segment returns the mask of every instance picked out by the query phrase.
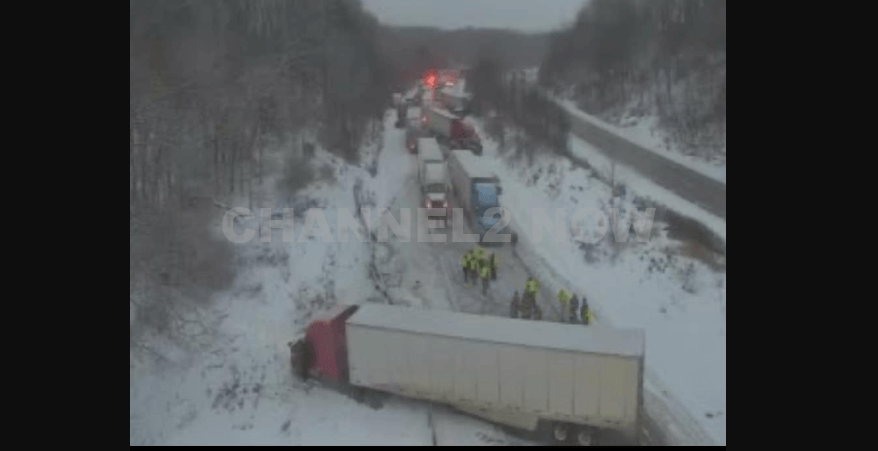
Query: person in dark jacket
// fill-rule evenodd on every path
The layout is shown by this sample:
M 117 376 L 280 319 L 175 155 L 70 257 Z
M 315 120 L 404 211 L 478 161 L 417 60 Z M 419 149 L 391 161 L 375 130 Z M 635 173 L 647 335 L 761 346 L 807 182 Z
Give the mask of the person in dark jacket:
M 577 318 L 579 309 L 579 299 L 574 293 L 571 299 L 569 307 L 568 315 L 570 323 L 576 323 L 578 322 Z
M 518 291 L 516 290 L 513 298 L 510 305 L 510 318 L 518 318 L 520 309 L 520 300 Z

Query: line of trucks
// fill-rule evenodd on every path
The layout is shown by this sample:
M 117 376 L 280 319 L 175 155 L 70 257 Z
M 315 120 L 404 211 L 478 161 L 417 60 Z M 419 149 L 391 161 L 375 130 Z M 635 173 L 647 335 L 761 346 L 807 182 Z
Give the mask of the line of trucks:
M 477 155 L 481 155 L 482 149 L 481 141 L 474 128 L 459 117 L 433 104 L 426 97 L 430 94 L 425 92 L 421 104 L 420 120 L 412 120 L 415 116 L 408 109 L 409 102 L 403 99 L 401 95 L 394 96 L 394 101 L 399 101 L 397 122 L 407 122 L 405 142 L 408 151 L 418 154 L 418 177 L 423 208 L 428 209 L 427 215 L 430 220 L 438 219 L 447 227 L 455 207 L 462 208 L 464 220 L 479 237 L 479 241 L 485 243 L 499 243 L 506 239 L 497 234 L 508 234 L 510 242 L 517 243 L 517 233 L 508 228 L 509 218 L 503 216 L 499 198 L 502 193 L 499 178 L 483 167 Z M 452 194 L 455 199 L 454 206 L 451 201 Z
M 637 443 L 642 419 L 645 336 L 642 330 L 624 330 L 595 325 L 585 327 L 569 324 L 487 316 L 372 303 L 360 305 L 341 305 L 315 318 L 300 337 L 289 343 L 292 364 L 296 378 L 315 378 L 324 384 L 363 399 L 372 394 L 389 394 L 446 404 L 462 412 L 535 435 L 554 444 L 592 445 L 603 433 L 613 432 Z
M 461 149 L 449 150 L 447 161 L 438 143 L 434 138 L 419 138 L 418 143 L 418 177 L 423 205 L 427 210 L 428 220 L 440 219 L 446 228 L 456 206 L 464 214 L 464 221 L 479 237 L 479 241 L 486 245 L 503 242 L 498 234 L 508 234 L 510 243 L 517 243 L 517 233 L 509 227 L 509 217 L 504 217 L 500 202 L 502 191 L 499 178 L 482 166 L 480 159 L 469 150 Z M 453 205 L 451 201 L 452 195 L 454 199 Z
M 510 428 L 538 435 L 538 439 L 561 445 L 590 445 L 606 433 L 626 437 L 625 442 L 640 443 L 643 418 L 643 396 L 645 333 L 638 329 L 618 329 L 599 324 L 581 325 L 461 313 L 367 302 L 360 305 L 340 305 L 313 318 L 302 334 L 289 342 L 291 363 L 296 378 L 318 380 L 322 385 L 352 394 L 358 399 L 368 398 L 370 394 L 388 394 L 445 404 L 460 411 Z M 472 150 L 451 148 L 446 156 L 434 137 L 417 138 L 419 179 L 425 207 L 450 214 L 450 195 L 454 195 L 470 223 L 483 240 L 490 230 L 504 228 L 500 213 L 489 214 L 500 207 L 500 180 L 483 166 Z

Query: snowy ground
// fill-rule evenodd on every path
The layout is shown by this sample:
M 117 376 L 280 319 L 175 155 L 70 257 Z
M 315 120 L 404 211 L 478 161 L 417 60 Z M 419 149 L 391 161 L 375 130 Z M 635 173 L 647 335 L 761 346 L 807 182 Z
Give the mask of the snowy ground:
M 620 164 L 616 164 L 614 177 L 618 182 L 623 183 L 635 193 L 639 194 L 646 199 L 651 199 L 682 215 L 693 219 L 706 226 L 720 238 L 726 241 L 726 221 L 706 211 L 702 208 L 653 182 L 636 171 Z M 570 150 L 572 154 L 588 161 L 600 174 L 604 179 L 610 179 L 612 160 L 594 146 L 571 134 L 569 138 Z
M 580 119 L 587 121 L 628 140 L 637 144 L 646 149 L 720 182 L 726 183 L 726 167 L 724 163 L 720 165 L 708 163 L 700 159 L 685 155 L 674 149 L 669 149 L 656 129 L 653 118 L 623 118 L 624 127 L 619 127 L 608 123 L 594 116 L 581 111 L 572 100 L 554 98 L 557 102 L 569 112 Z
M 189 351 L 152 344 L 169 361 L 159 366 L 130 357 L 130 444 L 397 445 L 457 445 L 532 444 L 511 436 L 495 426 L 437 405 L 393 397 L 377 411 L 330 389 L 292 379 L 287 344 L 316 311 L 337 303 L 359 303 L 388 296 L 394 303 L 505 316 L 513 290 L 532 273 L 544 281 L 542 300 L 547 316 L 555 316 L 552 292 L 559 282 L 587 296 L 600 322 L 647 329 L 647 363 L 658 378 L 648 376 L 646 405 L 660 423 L 678 398 L 719 443 L 725 444 L 725 276 L 674 254 L 677 244 L 655 229 L 651 242 L 623 247 L 613 259 L 613 247 L 599 246 L 589 253 L 593 263 L 585 263 L 584 252 L 574 245 L 549 242 L 538 246 L 523 240 L 514 251 L 508 246 L 498 248 L 501 268 L 487 295 L 463 283 L 458 260 L 467 243 L 418 243 L 415 235 L 411 242 L 360 243 L 351 230 L 347 242 L 324 243 L 320 238 L 284 244 L 278 229 L 270 243 L 260 243 L 258 237 L 237 248 L 240 269 L 233 290 L 218 294 L 201 315 L 216 327 L 210 338 Z M 338 237 L 333 207 L 375 206 L 392 210 L 419 205 L 415 176 L 415 157 L 404 150 L 404 130 L 394 128 L 395 113 L 387 112 L 382 143 L 366 149 L 360 166 L 347 165 L 318 149 L 315 165 L 335 168 L 334 178 L 317 181 L 294 196 L 276 195 L 271 173 L 263 185 L 263 206 L 294 207 L 300 213 L 295 222 L 295 238 L 300 238 L 306 208 L 323 206 L 332 235 Z M 527 167 L 508 166 L 488 139 L 484 158 L 503 179 L 505 205 L 512 206 L 517 226 L 527 223 L 526 205 L 565 208 L 606 201 L 609 189 L 580 169 L 572 169 L 561 160 L 546 157 Z M 290 149 L 276 149 L 271 167 L 283 167 L 282 158 Z M 377 268 L 378 280 L 370 275 L 370 261 Z M 368 171 L 377 157 L 377 173 Z M 555 163 L 554 175 L 547 167 Z
M 281 230 L 275 230 L 271 242 L 261 243 L 258 235 L 248 243 L 236 246 L 239 270 L 233 289 L 215 295 L 210 305 L 199 311 L 203 322 L 213 324 L 209 338 L 185 348 L 171 346 L 156 338 L 143 338 L 157 354 L 162 356 L 160 364 L 132 351 L 130 358 L 130 445 L 170 445 L 245 444 L 268 445 L 467 445 L 524 444 L 492 425 L 437 406 L 400 398 L 391 398 L 377 411 L 333 390 L 312 383 L 300 383 L 291 376 L 287 344 L 315 312 L 337 303 L 362 303 L 382 296 L 369 272 L 373 251 L 380 248 L 359 241 L 351 230 L 347 242 L 324 243 L 320 237 L 293 243 L 283 243 Z M 336 169 L 337 180 L 319 180 L 294 196 L 274 192 L 274 174 L 267 174 L 260 206 L 293 207 L 303 213 L 308 207 L 323 207 L 331 234 L 337 238 L 335 208 L 345 207 L 355 212 L 358 200 L 378 207 L 391 205 L 410 174 L 397 169 L 412 157 L 404 151 L 402 130 L 393 129 L 394 115 L 388 111 L 377 173 L 368 172 L 379 146 L 366 149 L 364 160 L 358 167 L 348 165 L 318 149 L 315 167 L 326 164 Z M 282 167 L 283 156 L 291 153 L 290 149 L 276 149 L 269 157 L 276 161 L 266 167 Z M 305 218 L 303 214 L 295 219 L 295 239 L 300 239 Z M 216 224 L 218 233 L 223 212 L 218 212 Z
M 664 396 L 662 392 L 671 392 L 717 443 L 725 444 L 725 363 L 725 334 L 726 274 L 716 273 L 698 261 L 680 256 L 680 249 L 684 244 L 668 239 L 658 223 L 646 243 L 634 243 L 633 233 L 626 244 L 611 245 L 612 232 L 594 248 L 572 241 L 570 219 L 577 209 L 587 206 L 603 209 L 610 201 L 610 188 L 592 176 L 588 170 L 573 167 L 567 159 L 550 155 L 539 155 L 532 164 L 512 163 L 498 153 L 496 143 L 486 138 L 483 162 L 491 167 L 501 179 L 504 191 L 501 201 L 512 213 L 515 227 L 521 237 L 518 252 L 532 270 L 538 271 L 542 281 L 550 279 L 587 297 L 591 306 L 596 310 L 598 321 L 621 327 L 644 328 L 647 335 L 647 365 L 656 377 L 648 378 L 647 385 L 655 396 Z M 544 232 L 542 243 L 531 243 L 531 209 L 535 206 L 545 208 L 553 222 L 555 209 L 563 209 L 568 219 L 565 229 L 567 242 L 556 243 Z M 655 187 L 639 184 L 631 176 L 626 197 L 615 200 L 615 205 L 630 211 L 636 209 L 632 203 L 637 193 L 656 195 Z M 725 224 L 712 223 L 725 236 Z M 473 121 L 484 137 L 479 121 Z

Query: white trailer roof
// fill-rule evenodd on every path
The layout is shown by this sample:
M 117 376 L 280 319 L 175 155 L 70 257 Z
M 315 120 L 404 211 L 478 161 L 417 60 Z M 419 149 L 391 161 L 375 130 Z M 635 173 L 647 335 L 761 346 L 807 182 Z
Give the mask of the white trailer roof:
M 631 329 L 627 330 L 610 328 L 606 326 L 557 323 L 478 315 L 438 310 L 430 310 L 373 303 L 367 303 L 360 306 L 358 311 L 346 321 L 351 325 L 438 336 L 576 352 L 633 357 L 641 357 L 644 353 L 645 334 L 642 330 Z
M 444 161 L 444 156 L 435 138 L 419 138 L 418 146 L 419 160 L 423 161 L 434 160 Z
M 427 163 L 425 169 L 425 180 L 429 183 L 433 183 L 440 182 L 445 183 L 447 178 L 445 164 L 443 163 Z
M 435 113 L 441 115 L 450 119 L 456 119 L 459 117 L 454 114 L 450 112 L 443 108 L 434 105 L 429 107 L 429 109 L 434 110 Z
M 453 87 L 446 87 L 442 89 L 442 94 L 459 99 L 465 99 L 469 96 L 460 89 L 453 89 L 458 87 L 457 86 Z
M 449 154 L 459 161 L 466 172 L 469 178 L 497 178 L 495 174 L 485 169 L 476 155 L 475 155 L 469 150 L 452 150 Z

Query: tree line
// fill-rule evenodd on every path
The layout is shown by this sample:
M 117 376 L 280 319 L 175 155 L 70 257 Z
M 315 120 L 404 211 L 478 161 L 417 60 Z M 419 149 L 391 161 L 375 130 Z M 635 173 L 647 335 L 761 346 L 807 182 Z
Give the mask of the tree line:
M 505 123 L 513 124 L 521 129 L 526 136 L 523 152 L 529 156 L 542 148 L 563 154 L 567 152 L 570 125 L 566 112 L 553 101 L 545 96 L 537 87 L 527 82 L 522 71 L 510 71 L 491 55 L 484 55 L 472 69 L 467 80 L 467 89 L 473 93 L 473 114 L 484 116 L 491 113 L 486 130 L 505 147 Z
M 162 286 L 216 286 L 228 282 L 232 255 L 228 242 L 212 242 L 207 236 L 208 216 L 191 213 L 191 198 L 215 198 L 247 192 L 262 177 L 263 160 L 261 140 L 273 137 L 286 138 L 299 130 L 318 129 L 322 145 L 348 160 L 356 160 L 358 146 L 373 122 L 381 118 L 390 98 L 387 67 L 377 47 L 378 21 L 364 11 L 357 0 L 130 0 L 130 173 L 131 300 L 160 297 Z M 294 173 L 303 179 L 311 176 L 305 167 Z
M 725 106 L 726 0 L 592 0 L 580 10 L 573 25 L 554 34 L 540 72 L 540 84 L 558 90 L 567 90 L 585 111 L 598 114 L 626 103 L 635 102 L 655 108 L 666 123 L 684 134 L 681 138 L 692 140 L 707 126 L 722 123 L 722 139 L 724 143 Z

